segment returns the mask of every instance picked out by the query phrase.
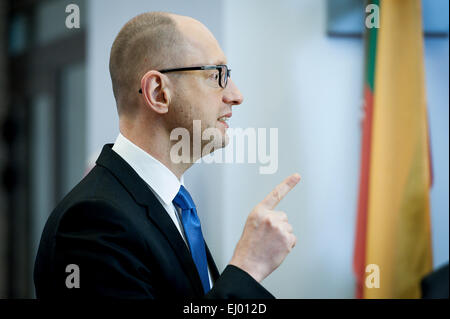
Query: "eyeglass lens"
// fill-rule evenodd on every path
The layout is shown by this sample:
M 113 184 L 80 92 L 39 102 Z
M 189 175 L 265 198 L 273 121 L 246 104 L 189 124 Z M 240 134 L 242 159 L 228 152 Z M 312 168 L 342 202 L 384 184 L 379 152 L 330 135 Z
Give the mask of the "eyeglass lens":
M 225 88 L 227 84 L 228 76 L 228 70 L 226 66 L 222 66 L 220 70 L 220 86 L 223 88 Z

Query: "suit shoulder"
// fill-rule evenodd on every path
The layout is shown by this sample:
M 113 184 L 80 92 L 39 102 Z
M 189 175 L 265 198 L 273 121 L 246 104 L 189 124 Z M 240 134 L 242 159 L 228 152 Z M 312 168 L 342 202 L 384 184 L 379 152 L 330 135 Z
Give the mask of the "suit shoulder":
M 119 203 L 132 198 L 126 189 L 119 180 L 105 168 L 100 166 L 95 166 L 64 198 L 61 203 L 68 203 L 76 201 L 88 200 L 94 198 L 102 198 L 110 202 L 115 202 Z
M 43 236 L 48 236 L 52 237 L 60 230 L 65 227 L 72 227 L 91 224 L 99 227 L 106 224 L 111 223 L 133 224 L 137 227 L 145 215 L 145 209 L 136 203 L 133 198 L 122 184 L 106 169 L 99 166 L 95 166 L 59 203 L 51 213 L 44 228 Z
M 75 205 L 80 205 L 80 203 L 85 203 L 82 205 L 101 205 L 108 204 L 120 210 L 129 210 L 137 206 L 137 204 L 133 197 L 118 179 L 105 168 L 100 166 L 95 166 L 60 202 L 55 209 L 56 212 L 60 210 L 64 211 Z
M 77 222 L 85 223 L 89 221 L 95 221 L 104 222 L 108 221 L 117 222 L 123 222 L 127 220 L 129 215 L 122 209 L 116 206 L 114 202 L 112 202 L 108 199 L 95 197 L 90 197 L 75 202 L 62 212 L 60 220 L 60 227 L 63 227 L 63 222 L 66 224 L 70 224 Z

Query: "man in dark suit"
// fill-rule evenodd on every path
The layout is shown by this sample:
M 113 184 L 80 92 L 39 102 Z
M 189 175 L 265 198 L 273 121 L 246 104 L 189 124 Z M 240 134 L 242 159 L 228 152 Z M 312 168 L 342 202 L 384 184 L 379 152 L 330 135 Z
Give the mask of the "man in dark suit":
M 219 148 L 227 144 L 225 119 L 231 117 L 231 107 L 242 103 L 242 95 L 229 77 L 226 59 L 216 40 L 205 26 L 191 18 L 165 13 L 145 13 L 130 20 L 118 34 L 111 49 L 110 70 L 119 116 L 120 133 L 115 143 L 105 145 L 93 169 L 59 204 L 49 217 L 43 232 L 35 264 L 34 278 L 37 298 L 77 298 L 96 297 L 119 298 L 177 298 L 190 297 L 223 298 L 274 298 L 259 282 L 279 266 L 296 242 L 285 213 L 273 210 L 279 201 L 297 184 L 300 178 L 297 174 L 290 176 L 274 189 L 250 214 L 230 262 L 220 275 L 203 238 L 195 204 L 183 184 L 183 173 L 198 159 L 192 151 L 181 161 L 176 161 L 171 151 L 174 144 L 170 137 L 173 130 L 183 128 L 192 134 L 194 120 L 200 120 L 202 132 L 209 127 L 215 130 L 220 138 L 215 142 Z

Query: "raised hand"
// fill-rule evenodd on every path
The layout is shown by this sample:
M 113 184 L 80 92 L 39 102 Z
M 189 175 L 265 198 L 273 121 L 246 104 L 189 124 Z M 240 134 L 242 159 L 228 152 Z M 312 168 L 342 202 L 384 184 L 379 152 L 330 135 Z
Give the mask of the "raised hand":
M 295 245 L 297 240 L 293 233 L 292 226 L 288 223 L 288 219 L 286 213 L 281 211 L 276 211 L 275 208 L 278 204 L 296 185 L 300 181 L 300 177 L 297 173 L 288 177 L 271 191 L 260 203 L 256 205 L 248 217 L 241 237 L 236 247 L 230 263 L 242 269 L 248 273 L 256 280 L 260 282 L 277 268 L 282 262 Z

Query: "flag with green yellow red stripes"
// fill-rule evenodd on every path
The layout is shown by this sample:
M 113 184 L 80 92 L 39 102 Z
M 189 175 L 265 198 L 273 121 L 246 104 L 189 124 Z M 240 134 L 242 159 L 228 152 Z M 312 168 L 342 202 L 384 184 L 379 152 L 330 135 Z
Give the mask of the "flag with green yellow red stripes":
M 425 87 L 422 17 L 420 0 L 380 0 L 369 2 L 378 6 L 380 22 L 379 28 L 366 28 L 366 64 L 364 94 L 365 98 L 361 153 L 360 182 L 356 228 L 354 259 L 353 265 L 356 278 L 356 298 L 421 298 L 420 281 L 432 268 L 431 230 L 430 221 L 430 188 L 432 180 Z M 367 283 L 367 265 L 375 265 L 379 270 L 379 286 L 374 286 Z

